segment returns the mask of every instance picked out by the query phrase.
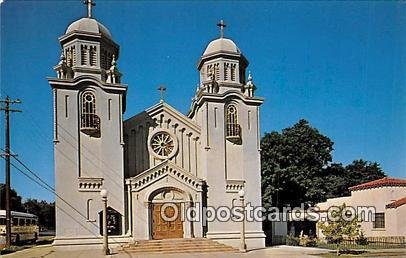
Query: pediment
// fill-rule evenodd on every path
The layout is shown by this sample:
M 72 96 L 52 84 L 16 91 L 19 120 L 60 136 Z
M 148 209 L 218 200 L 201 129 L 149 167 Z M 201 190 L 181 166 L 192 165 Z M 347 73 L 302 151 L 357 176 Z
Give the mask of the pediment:
M 202 191 L 203 180 L 186 171 L 168 160 L 167 160 L 147 170 L 136 176 L 126 179 L 126 184 L 131 187 L 131 191 L 137 192 L 169 176 L 195 191 Z
M 125 127 L 131 128 L 136 126 L 138 124 L 144 124 L 146 120 L 150 126 L 154 127 L 164 124 L 168 126 L 175 126 L 180 129 L 183 128 L 191 133 L 196 136 L 200 136 L 200 127 L 192 120 L 168 104 L 164 102 L 160 102 L 155 105 L 125 121 Z

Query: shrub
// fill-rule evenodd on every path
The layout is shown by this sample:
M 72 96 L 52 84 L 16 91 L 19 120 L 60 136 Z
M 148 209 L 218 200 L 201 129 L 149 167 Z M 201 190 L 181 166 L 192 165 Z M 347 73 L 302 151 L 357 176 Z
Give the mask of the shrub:
M 294 236 L 293 234 L 289 234 L 286 238 L 286 245 L 294 246 L 298 246 L 299 244 L 299 238 Z
M 306 235 L 301 235 L 303 236 L 300 236 L 299 240 L 299 244 L 300 246 L 309 247 L 313 247 L 317 246 L 317 239 L 312 237 L 310 237 Z
M 364 235 L 362 231 L 361 231 L 359 236 L 355 239 L 356 244 L 361 245 L 367 245 L 369 244 L 368 240 Z

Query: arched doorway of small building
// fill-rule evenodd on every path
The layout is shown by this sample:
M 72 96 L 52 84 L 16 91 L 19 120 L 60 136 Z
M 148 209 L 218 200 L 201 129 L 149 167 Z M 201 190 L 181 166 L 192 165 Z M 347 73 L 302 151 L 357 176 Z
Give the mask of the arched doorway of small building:
M 149 202 L 150 218 L 150 230 L 152 239 L 184 238 L 186 234 L 185 233 L 191 230 L 185 227 L 189 226 L 182 218 L 185 208 L 190 202 L 190 200 L 185 192 L 176 188 L 167 188 L 162 188 L 155 191 L 150 194 Z

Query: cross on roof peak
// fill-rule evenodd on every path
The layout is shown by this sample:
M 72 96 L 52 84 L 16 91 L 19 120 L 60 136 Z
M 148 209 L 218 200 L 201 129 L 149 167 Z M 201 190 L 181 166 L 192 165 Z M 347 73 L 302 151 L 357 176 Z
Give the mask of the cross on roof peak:
M 221 21 L 216 25 L 219 27 L 220 27 L 220 37 L 223 38 L 224 36 L 224 29 L 226 26 L 226 25 L 223 20 L 219 20 Z
M 160 102 L 163 102 L 164 100 L 164 92 L 166 91 L 166 87 L 164 85 L 160 85 L 158 89 L 160 92 Z
M 92 9 L 94 5 L 95 7 L 96 3 L 92 0 L 86 0 L 82 2 L 86 5 L 87 5 L 87 10 L 88 14 L 87 16 L 88 18 L 92 18 Z

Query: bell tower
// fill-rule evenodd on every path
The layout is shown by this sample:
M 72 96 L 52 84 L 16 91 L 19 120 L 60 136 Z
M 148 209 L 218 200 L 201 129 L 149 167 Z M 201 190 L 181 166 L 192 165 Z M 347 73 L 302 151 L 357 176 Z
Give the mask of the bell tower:
M 245 201 L 253 206 L 261 206 L 260 140 L 259 107 L 263 103 L 263 99 L 255 96 L 255 86 L 251 74 L 246 75 L 246 71 L 249 63 L 241 51 L 232 40 L 224 37 L 225 22 L 220 21 L 218 25 L 220 29 L 220 37 L 210 42 L 200 58 L 197 67 L 200 77 L 200 82 L 196 90 L 188 116 L 200 126 L 202 147 L 201 158 L 202 175 L 208 186 L 207 193 L 207 205 L 218 208 L 223 206 L 234 207 L 238 201 L 238 190 L 245 190 Z M 238 245 L 239 234 L 234 223 L 214 220 L 207 228 L 207 237 L 212 238 L 227 244 Z M 252 247 L 264 247 L 265 243 L 261 222 L 250 221 L 246 225 L 248 245 Z
M 115 83 L 120 83 L 121 75 L 115 66 L 119 55 L 119 46 L 113 41 L 112 36 L 108 29 L 102 24 L 92 17 L 92 7 L 96 4 L 91 0 L 85 1 L 88 7 L 88 13 L 87 17 L 78 20 L 69 25 L 64 35 L 59 38 L 62 50 L 60 63 L 54 68 L 58 74 L 58 78 L 67 79 L 76 78 L 82 75 L 92 75 L 104 82 Z M 113 74 L 111 69 L 114 70 Z
M 216 25 L 220 27 L 220 37 L 217 39 L 209 43 L 198 63 L 198 68 L 200 75 L 200 89 L 209 93 L 223 93 L 228 90 L 233 89 L 240 89 L 245 83 L 246 73 L 246 69 L 249 63 L 248 61 L 233 41 L 224 37 L 224 31 L 226 26 L 223 20 L 222 20 Z
M 55 245 L 74 244 L 99 244 L 101 223 L 99 214 L 102 209 L 100 198 L 100 189 L 106 189 L 109 193 L 109 209 L 115 212 L 117 218 L 113 235 L 124 235 L 128 227 L 124 219 L 125 211 L 124 193 L 123 150 L 123 114 L 125 110 L 127 86 L 121 83 L 121 74 L 116 66 L 119 56 L 119 46 L 115 43 L 109 30 L 92 16 L 92 10 L 95 3 L 91 0 L 86 0 L 87 16 L 76 21 L 68 26 L 65 33 L 59 39 L 62 48 L 59 62 L 54 68 L 57 77 L 48 78 L 53 92 L 54 122 L 55 189 L 58 195 L 56 199 L 56 232 Z

